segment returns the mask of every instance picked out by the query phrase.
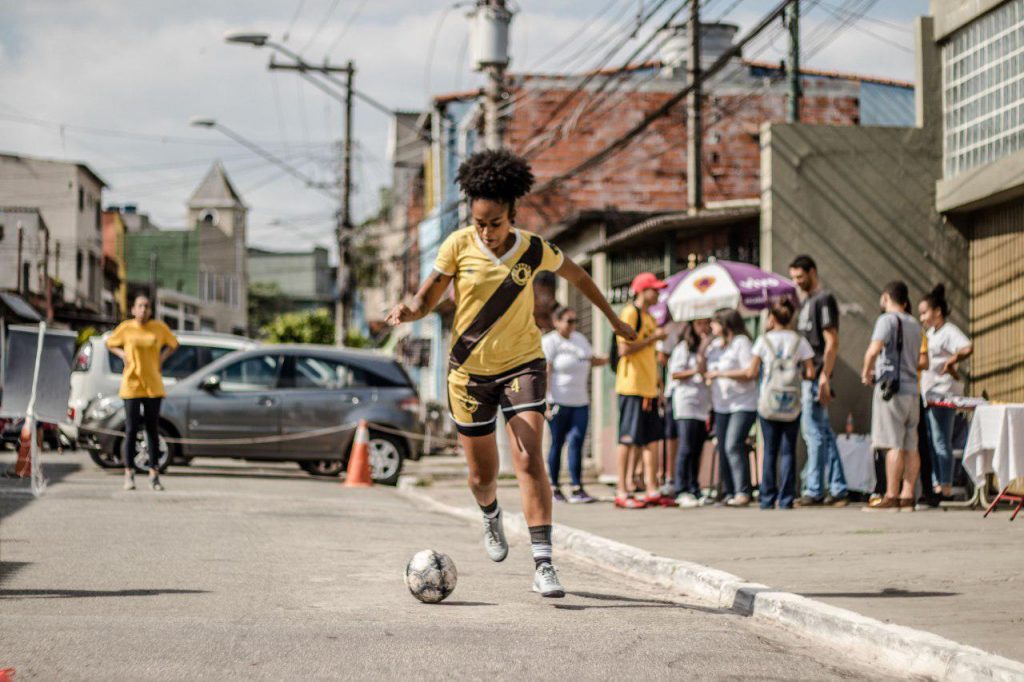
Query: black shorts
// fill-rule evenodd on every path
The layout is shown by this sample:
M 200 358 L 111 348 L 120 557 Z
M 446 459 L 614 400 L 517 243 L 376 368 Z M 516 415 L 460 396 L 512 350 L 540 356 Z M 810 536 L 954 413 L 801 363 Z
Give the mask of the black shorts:
M 619 419 L 619 435 L 618 442 L 625 445 L 640 446 L 662 440 L 664 436 L 664 427 L 662 418 L 658 411 L 658 398 L 644 398 L 640 396 L 624 395 L 618 395 Z
M 543 414 L 546 409 L 546 363 L 544 359 L 538 359 L 494 376 L 471 375 L 460 368 L 450 371 L 448 377 L 449 409 L 458 432 L 463 435 L 472 437 L 489 435 L 495 431 L 499 407 L 506 419 L 521 412 L 535 411 Z

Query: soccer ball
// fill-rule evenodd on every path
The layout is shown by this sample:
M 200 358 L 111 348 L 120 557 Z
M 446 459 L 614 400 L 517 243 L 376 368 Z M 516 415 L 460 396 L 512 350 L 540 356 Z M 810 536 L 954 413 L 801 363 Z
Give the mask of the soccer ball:
M 450 595 L 455 590 L 457 579 L 457 571 L 454 563 L 448 555 L 428 549 L 421 551 L 414 555 L 407 565 L 405 573 L 405 582 L 413 596 L 422 602 L 429 603 L 438 603 Z

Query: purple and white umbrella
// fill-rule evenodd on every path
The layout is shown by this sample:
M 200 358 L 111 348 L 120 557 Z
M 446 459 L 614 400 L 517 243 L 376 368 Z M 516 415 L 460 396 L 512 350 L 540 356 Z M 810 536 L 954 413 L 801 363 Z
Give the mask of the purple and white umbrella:
M 721 308 L 734 308 L 747 317 L 767 308 L 777 300 L 796 297 L 796 287 L 790 280 L 747 263 L 711 260 L 691 270 L 678 273 L 667 280 L 670 285 L 663 292 L 658 306 L 664 305 L 675 320 L 679 321 L 708 318 Z M 657 320 L 659 313 L 652 310 Z

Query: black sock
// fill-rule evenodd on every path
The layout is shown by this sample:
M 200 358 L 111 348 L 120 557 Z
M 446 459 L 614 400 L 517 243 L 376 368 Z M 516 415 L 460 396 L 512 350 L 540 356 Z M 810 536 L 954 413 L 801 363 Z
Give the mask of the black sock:
M 531 540 L 531 548 L 536 567 L 546 563 L 551 564 L 552 547 L 551 543 L 552 531 L 552 526 L 550 525 L 531 526 L 529 529 Z
M 493 518 L 497 515 L 499 508 L 497 498 L 493 502 L 486 506 L 482 505 L 478 505 L 483 513 L 487 518 Z

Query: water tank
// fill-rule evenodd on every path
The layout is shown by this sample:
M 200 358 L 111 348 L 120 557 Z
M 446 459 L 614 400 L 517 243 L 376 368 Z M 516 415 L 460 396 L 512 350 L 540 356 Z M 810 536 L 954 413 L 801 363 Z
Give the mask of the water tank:
M 508 53 L 509 41 L 509 29 L 513 13 L 505 8 L 478 5 L 469 15 L 472 47 L 471 56 L 473 68 L 479 72 L 490 66 L 506 66 L 510 61 Z
M 664 41 L 660 49 L 660 56 L 663 66 L 663 75 L 670 77 L 684 77 L 687 67 L 689 43 L 687 27 L 684 22 L 664 28 L 661 40 Z M 701 68 L 707 68 L 733 45 L 738 26 L 725 23 L 701 23 Z

